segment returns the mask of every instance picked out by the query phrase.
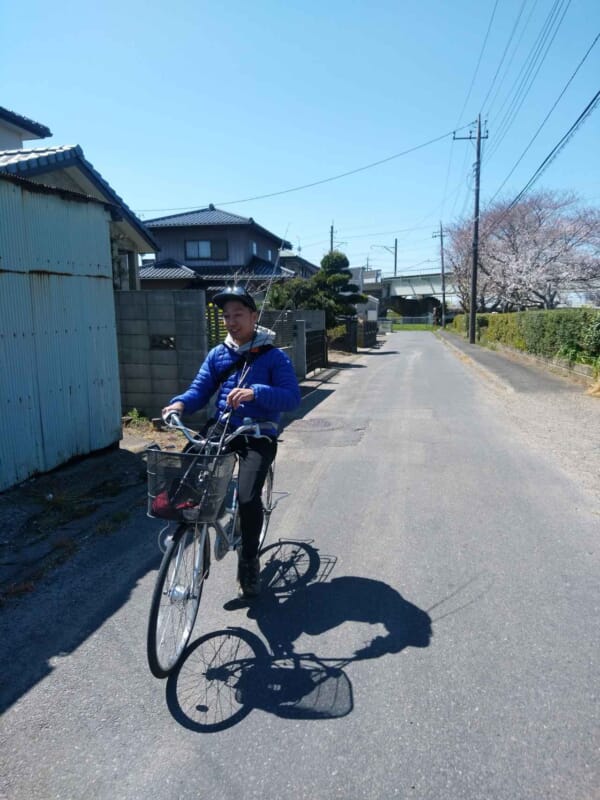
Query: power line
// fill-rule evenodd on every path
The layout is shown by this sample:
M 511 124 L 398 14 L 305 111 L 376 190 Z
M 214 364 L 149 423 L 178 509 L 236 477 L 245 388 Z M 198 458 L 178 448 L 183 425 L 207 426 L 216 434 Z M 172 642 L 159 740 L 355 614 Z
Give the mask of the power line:
M 503 118 L 498 127 L 498 134 L 493 151 L 489 156 L 489 160 L 496 151 L 512 126 L 547 56 L 570 5 L 571 0 L 567 0 L 566 6 L 552 33 L 550 40 L 546 47 L 546 42 L 551 33 L 552 28 L 561 9 L 560 4 L 555 3 L 556 10 L 551 12 L 543 31 L 543 36 L 536 48 L 534 57 L 531 61 L 523 78 Z M 550 18 L 554 14 L 554 19 Z M 531 72 L 535 70 L 531 77 Z M 542 55 L 544 45 L 545 49 Z
M 525 81 L 532 68 L 547 37 L 553 21 L 559 7 L 563 0 L 554 0 L 553 5 L 545 19 L 544 23 L 535 40 L 517 75 L 498 112 L 498 119 L 504 114 L 498 125 L 499 132 L 501 131 L 506 119 L 510 114 L 510 109 L 521 87 Z M 508 103 L 509 108 L 505 113 L 505 110 Z
M 566 145 L 570 139 L 585 120 L 593 111 L 600 100 L 600 92 L 599 90 L 569 129 L 541 163 L 527 183 L 509 205 L 499 219 L 494 221 L 493 227 L 498 226 L 506 217 L 519 201 L 523 197 L 558 154 Z M 486 236 L 492 229 L 491 227 L 486 232 Z
M 474 85 L 489 36 L 495 15 L 498 4 L 498 0 L 496 0 L 488 25 L 487 29 L 477 62 L 465 100 L 456 124 L 457 130 L 471 95 L 472 90 Z M 446 193 L 452 164 L 454 139 L 451 146 L 441 202 L 439 207 L 440 211 L 440 216 L 443 216 L 445 203 L 448 196 Z M 455 201 L 452 208 L 452 212 L 457 201 L 455 196 Z M 464 171 L 464 161 L 461 173 Z
M 600 38 L 600 32 L 594 40 L 570 77 L 556 100 L 533 136 L 519 158 L 498 189 L 487 204 L 488 208 L 507 182 L 530 148 L 558 104 L 581 67 Z
M 599 90 L 572 126 L 543 161 L 525 186 L 512 202 L 508 210 L 512 209 L 520 199 L 531 187 L 542 173 L 567 143 L 578 128 L 592 112 L 600 100 L 600 92 Z
M 498 4 L 499 0 L 496 0 L 492 12 L 488 25 L 483 44 L 481 48 L 479 56 L 466 98 L 458 119 L 459 124 L 465 110 L 472 91 L 482 58 L 488 39 Z
M 429 229 L 430 226 L 416 226 L 414 227 L 386 231 L 372 232 L 367 234 L 351 235 L 343 234 L 345 240 L 351 240 L 363 238 L 369 238 L 402 233 L 408 233 L 421 230 Z M 321 240 L 309 242 L 302 245 L 304 249 L 329 242 L 329 239 L 326 240 L 322 239 Z M 355 228 L 350 228 L 349 230 L 357 229 Z
M 501 68 L 504 62 L 508 49 L 513 38 L 521 18 L 522 14 L 528 0 L 523 0 L 518 14 L 500 60 L 489 89 L 480 107 L 482 112 L 488 98 L 492 91 Z
M 451 131 L 408 149 L 372 163 L 323 179 L 306 184 L 266 194 L 230 201 L 222 201 L 214 204 L 218 206 L 233 205 L 269 198 L 310 188 L 340 179 L 360 172 L 365 171 L 416 151 L 438 142 L 452 135 L 456 131 Z M 139 209 L 137 213 L 145 213 L 167 211 L 177 211 L 189 209 L 196 207 L 203 207 L 208 204 L 198 204 L 198 206 L 190 205 L 183 207 L 167 208 Z
M 533 16 L 538 0 L 534 0 L 532 7 L 522 29 L 518 39 L 510 56 L 508 64 L 501 79 L 495 91 L 489 106 L 487 109 L 487 117 L 489 118 L 493 107 L 500 93 L 502 87 L 510 69 L 525 33 Z M 482 111 L 484 106 L 486 101 L 482 105 Z

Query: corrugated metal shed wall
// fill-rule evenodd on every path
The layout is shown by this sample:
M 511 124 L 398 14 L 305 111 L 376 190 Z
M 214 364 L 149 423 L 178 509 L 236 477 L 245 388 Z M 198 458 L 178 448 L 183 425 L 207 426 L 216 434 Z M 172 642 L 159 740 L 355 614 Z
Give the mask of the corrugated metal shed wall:
M 2 375 L 0 393 L 0 491 L 38 472 L 47 471 L 74 457 L 111 445 L 120 439 L 120 393 L 109 230 L 109 213 L 101 204 L 69 200 L 57 194 L 40 194 L 0 180 L 0 369 Z

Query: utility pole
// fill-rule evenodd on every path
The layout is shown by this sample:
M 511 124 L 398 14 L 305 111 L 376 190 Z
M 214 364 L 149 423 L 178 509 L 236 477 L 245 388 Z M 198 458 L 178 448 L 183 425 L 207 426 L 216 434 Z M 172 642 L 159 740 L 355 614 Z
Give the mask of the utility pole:
M 445 317 L 445 306 L 446 302 L 445 297 L 445 279 L 444 256 L 444 250 L 443 239 L 444 233 L 441 220 L 440 223 L 439 233 L 432 233 L 433 238 L 440 238 L 441 273 L 442 295 L 442 302 L 441 319 L 442 329 L 445 329 L 446 320 Z
M 333 243 L 334 233 L 334 228 L 333 221 L 330 227 L 330 253 L 333 252 L 334 247 Z
M 481 134 L 481 115 L 479 114 L 477 120 L 476 149 L 475 176 L 475 197 L 473 238 L 472 252 L 473 256 L 472 263 L 469 317 L 469 343 L 475 343 L 476 325 L 477 281 L 478 248 L 479 244 L 479 211 L 480 177 L 481 139 L 489 138 L 487 131 L 483 137 Z M 459 137 L 453 136 L 454 139 L 473 139 L 471 131 L 468 137 Z

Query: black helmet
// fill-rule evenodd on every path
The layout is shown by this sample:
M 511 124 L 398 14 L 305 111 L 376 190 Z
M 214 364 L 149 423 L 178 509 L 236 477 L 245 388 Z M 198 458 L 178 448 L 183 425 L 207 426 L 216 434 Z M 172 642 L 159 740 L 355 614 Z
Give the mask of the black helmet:
M 253 298 L 243 286 L 233 286 L 226 288 L 215 295 L 211 300 L 222 310 L 226 302 L 233 300 L 240 302 L 249 308 L 253 311 L 257 311 L 256 303 Z

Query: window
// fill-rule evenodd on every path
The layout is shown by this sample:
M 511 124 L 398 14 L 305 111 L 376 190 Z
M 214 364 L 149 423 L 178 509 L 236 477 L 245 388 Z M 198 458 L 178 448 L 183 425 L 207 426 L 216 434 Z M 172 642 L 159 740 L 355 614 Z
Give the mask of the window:
M 185 258 L 191 260 L 207 259 L 214 260 L 226 260 L 228 257 L 228 247 L 227 240 L 223 239 L 215 240 L 185 240 Z
M 257 243 L 253 241 L 251 243 L 251 249 L 252 255 L 256 256 L 257 254 Z
M 273 261 L 272 256 L 272 250 L 270 249 L 268 249 L 267 254 L 267 260 L 271 262 Z

